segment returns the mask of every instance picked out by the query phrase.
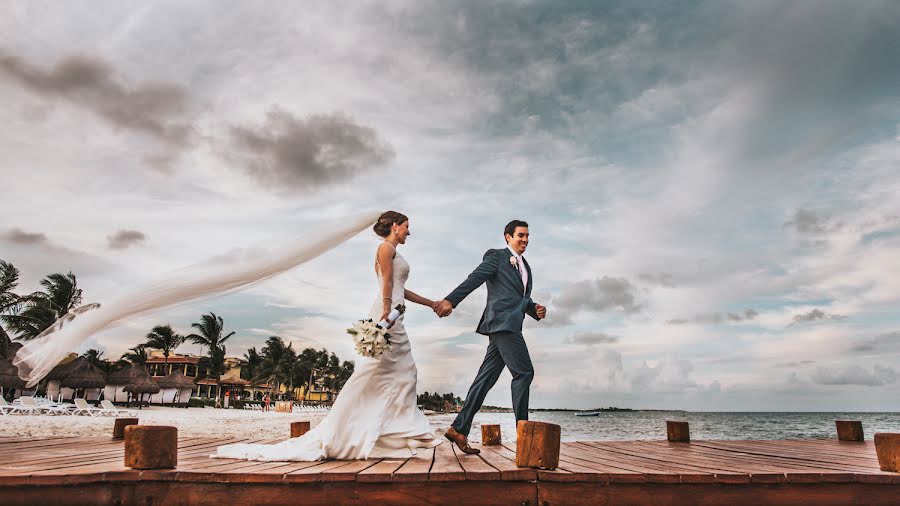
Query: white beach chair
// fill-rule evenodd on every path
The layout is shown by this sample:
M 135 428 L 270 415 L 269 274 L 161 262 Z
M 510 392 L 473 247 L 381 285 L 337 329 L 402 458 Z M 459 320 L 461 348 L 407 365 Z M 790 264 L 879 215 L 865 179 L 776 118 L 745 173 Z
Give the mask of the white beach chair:
M 43 408 L 39 405 L 35 399 L 29 396 L 23 396 L 18 399 L 20 411 L 23 414 L 38 415 L 42 413 Z
M 81 398 L 74 399 L 75 407 L 74 411 L 71 413 L 74 415 L 85 415 L 92 416 L 103 415 L 104 410 L 90 406 L 85 399 Z
M 23 404 L 27 405 L 31 405 L 37 408 L 37 412 L 41 414 L 58 415 L 65 415 L 69 414 L 68 410 L 66 407 L 58 405 L 54 402 L 48 399 L 41 397 L 31 397 L 30 400 L 23 400 Z
M 22 406 L 18 406 L 9 404 L 1 395 L 0 398 L 0 414 L 4 415 L 15 414 L 24 414 Z
M 126 416 L 133 417 L 137 416 L 136 411 L 126 409 L 122 409 L 118 408 L 109 400 L 102 400 L 100 404 L 104 415 L 119 416 Z

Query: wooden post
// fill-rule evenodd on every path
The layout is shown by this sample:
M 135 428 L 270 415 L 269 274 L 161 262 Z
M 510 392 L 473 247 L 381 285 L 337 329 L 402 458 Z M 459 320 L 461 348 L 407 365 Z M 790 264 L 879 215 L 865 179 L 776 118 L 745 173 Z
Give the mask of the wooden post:
M 501 428 L 499 424 L 481 424 L 482 438 L 482 445 L 501 445 Z
M 136 469 L 153 469 L 174 468 L 177 464 L 177 428 L 169 426 L 128 425 L 125 429 L 125 450 L 124 457 L 125 467 Z
M 838 438 L 841 441 L 864 441 L 864 435 L 861 421 L 857 421 L 835 420 Z
M 299 421 L 297 422 L 292 422 L 290 428 L 290 437 L 293 438 L 302 436 L 310 430 L 310 421 Z
M 517 441 L 516 462 L 517 466 L 522 467 L 557 469 L 559 462 L 561 429 L 559 425 L 541 422 L 535 422 L 520 420 L 517 425 Z
M 667 427 L 667 438 L 669 442 L 690 442 L 689 422 L 670 421 L 666 421 Z
M 138 418 L 116 418 L 114 421 L 113 438 L 120 439 L 124 438 L 124 431 L 126 426 L 132 425 L 136 425 L 140 422 Z
M 875 433 L 874 439 L 879 466 L 882 471 L 891 472 L 895 473 L 900 472 L 900 433 Z

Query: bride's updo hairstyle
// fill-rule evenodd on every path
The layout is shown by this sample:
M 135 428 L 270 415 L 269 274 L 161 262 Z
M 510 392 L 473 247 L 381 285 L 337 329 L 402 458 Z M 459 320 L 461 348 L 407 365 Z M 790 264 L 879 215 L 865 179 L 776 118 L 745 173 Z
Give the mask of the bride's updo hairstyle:
M 374 232 L 379 236 L 385 238 L 389 235 L 394 224 L 401 225 L 409 219 L 404 214 L 394 211 L 386 211 L 381 215 L 376 223 L 373 227 Z

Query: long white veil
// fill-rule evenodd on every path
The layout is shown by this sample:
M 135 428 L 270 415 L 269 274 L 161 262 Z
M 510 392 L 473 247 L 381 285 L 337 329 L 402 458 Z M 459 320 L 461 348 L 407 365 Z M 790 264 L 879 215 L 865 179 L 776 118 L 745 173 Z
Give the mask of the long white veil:
M 380 213 L 368 213 L 340 221 L 342 226 L 334 227 L 318 238 L 304 237 L 270 255 L 252 259 L 238 266 L 230 265 L 217 268 L 204 264 L 181 270 L 155 282 L 129 290 L 99 307 L 84 306 L 60 318 L 58 322 L 24 345 L 13 358 L 13 363 L 18 367 L 19 375 L 31 387 L 38 383 L 68 353 L 74 350 L 89 337 L 123 320 L 207 296 L 223 294 L 267 279 L 308 261 L 343 243 L 375 223 Z

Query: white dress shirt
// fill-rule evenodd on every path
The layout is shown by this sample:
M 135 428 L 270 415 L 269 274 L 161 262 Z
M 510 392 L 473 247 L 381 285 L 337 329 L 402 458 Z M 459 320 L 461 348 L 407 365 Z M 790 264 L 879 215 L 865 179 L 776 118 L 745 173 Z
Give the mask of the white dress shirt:
M 524 263 L 523 257 L 516 252 L 510 247 L 508 245 L 508 249 L 516 259 L 517 264 L 517 268 L 519 272 L 523 285 L 523 295 L 527 289 L 528 277 L 528 273 Z

